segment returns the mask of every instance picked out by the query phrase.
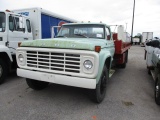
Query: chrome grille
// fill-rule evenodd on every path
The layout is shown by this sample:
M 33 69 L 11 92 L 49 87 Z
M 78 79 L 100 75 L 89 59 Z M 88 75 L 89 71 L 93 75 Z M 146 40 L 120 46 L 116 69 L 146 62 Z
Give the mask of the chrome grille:
M 28 51 L 26 52 L 27 56 L 27 66 L 32 68 L 49 69 L 47 70 L 60 71 L 74 73 L 80 73 L 80 55 L 78 54 L 62 53 L 52 52 L 48 52 L 32 51 Z

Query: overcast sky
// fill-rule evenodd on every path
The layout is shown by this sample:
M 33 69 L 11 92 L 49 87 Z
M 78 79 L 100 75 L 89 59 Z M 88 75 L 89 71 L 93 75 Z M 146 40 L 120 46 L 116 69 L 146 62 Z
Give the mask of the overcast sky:
M 131 33 L 132 18 L 133 10 L 133 1 L 135 0 L 1 0 L 0 3 L 0 10 L 2 10 L 11 9 L 9 10 L 17 9 L 35 7 L 41 7 L 41 8 L 73 19 L 80 21 L 84 21 L 99 22 L 101 21 L 109 25 L 124 25 L 126 29 L 126 23 L 127 25 L 127 32 Z M 136 0 L 135 12 L 134 31 L 134 36 L 138 33 L 147 32 L 154 32 L 154 37 L 156 36 L 160 37 L 160 0 Z

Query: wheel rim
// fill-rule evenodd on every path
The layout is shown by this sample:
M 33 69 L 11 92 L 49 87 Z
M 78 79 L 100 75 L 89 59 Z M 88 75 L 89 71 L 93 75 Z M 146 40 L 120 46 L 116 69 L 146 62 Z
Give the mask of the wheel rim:
M 103 94 L 106 88 L 106 76 L 104 72 L 103 71 L 103 75 L 101 80 L 100 93 Z
M 2 75 L 3 70 L 1 64 L 0 66 L 0 78 Z
M 159 84 L 158 81 L 155 87 L 155 97 L 158 98 L 159 94 Z

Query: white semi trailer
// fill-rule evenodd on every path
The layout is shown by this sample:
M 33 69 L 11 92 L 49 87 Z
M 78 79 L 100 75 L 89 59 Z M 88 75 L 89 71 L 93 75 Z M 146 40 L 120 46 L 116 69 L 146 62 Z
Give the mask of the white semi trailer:
M 142 35 L 141 47 L 142 46 L 143 46 L 146 44 L 144 43 L 153 39 L 153 32 L 143 32 Z
M 133 38 L 133 42 L 136 46 L 136 44 L 140 44 L 140 38 L 136 37 L 137 38 Z

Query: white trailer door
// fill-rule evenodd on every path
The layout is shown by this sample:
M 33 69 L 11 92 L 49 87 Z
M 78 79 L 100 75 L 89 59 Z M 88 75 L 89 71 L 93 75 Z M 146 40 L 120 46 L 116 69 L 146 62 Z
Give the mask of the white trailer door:
M 142 35 L 142 43 L 143 43 L 148 39 L 147 35 L 148 37 L 147 32 L 143 32 Z
M 153 32 L 148 32 L 148 40 L 152 40 L 153 38 Z

